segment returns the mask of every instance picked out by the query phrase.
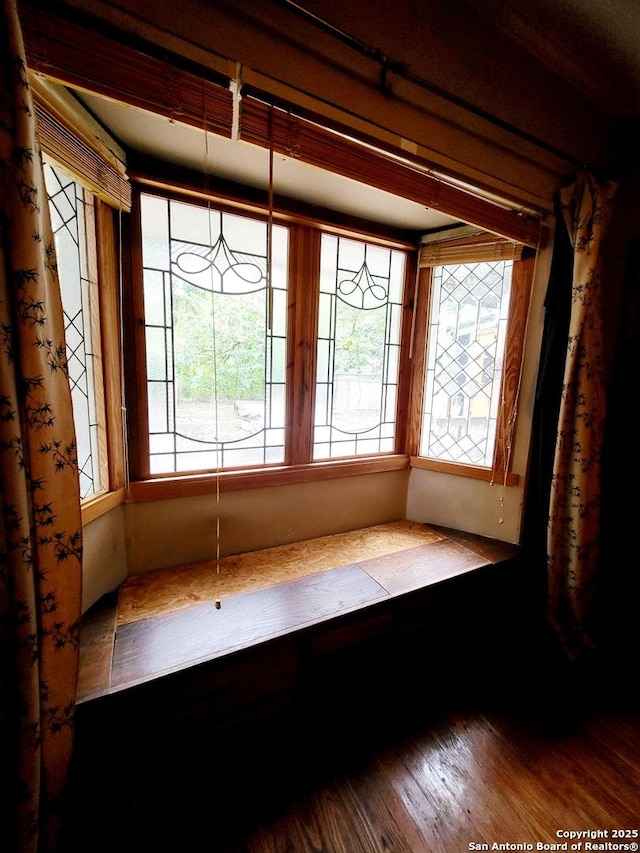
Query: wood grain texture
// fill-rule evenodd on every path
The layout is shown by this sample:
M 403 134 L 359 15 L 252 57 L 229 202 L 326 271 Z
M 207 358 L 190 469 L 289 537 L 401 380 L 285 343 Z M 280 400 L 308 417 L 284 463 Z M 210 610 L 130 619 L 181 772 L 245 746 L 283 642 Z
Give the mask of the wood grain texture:
M 116 635 L 111 681 L 111 688 L 129 686 L 234 652 L 261 642 L 388 598 L 386 591 L 356 564 L 316 574 L 310 577 L 227 598 L 219 610 L 211 603 L 119 626 Z
M 169 612 L 219 598 L 223 599 L 238 594 L 298 579 L 331 569 L 388 554 L 394 554 L 413 546 L 437 541 L 451 534 L 443 534 L 424 524 L 406 521 L 399 521 L 221 558 L 217 567 L 213 560 L 129 577 L 119 590 L 118 619 L 119 624 Z
M 219 657 L 313 625 L 327 624 L 356 611 L 362 611 L 357 623 L 349 627 L 341 623 L 314 638 L 314 650 L 360 643 L 366 635 L 391 637 L 394 631 L 392 611 L 367 616 L 366 609 L 382 601 L 426 589 L 431 597 L 438 584 L 516 556 L 517 546 L 404 520 L 222 559 L 218 574 L 210 561 L 131 577 L 119 589 L 116 615 L 109 630 L 89 640 L 94 612 L 87 614 L 77 701 L 82 702 Z M 412 643 L 425 634 L 424 615 L 420 607 L 401 613 L 398 637 Z M 459 604 L 433 608 L 429 618 L 430 636 L 454 623 Z M 218 595 L 223 603 L 219 611 L 213 604 Z M 371 634 L 368 623 L 377 626 Z
M 117 594 L 111 594 L 103 597 L 83 618 L 81 629 L 80 654 L 77 694 L 79 701 L 86 701 L 103 694 L 110 683 L 113 652 L 115 637 L 117 605 Z
M 363 561 L 360 565 L 392 595 L 397 595 L 417 590 L 484 566 L 487 560 L 455 542 L 444 540 L 435 543 L 413 547 L 394 553 Z
M 467 694 L 463 702 L 454 701 L 420 712 L 409 702 L 402 702 L 395 718 L 367 727 L 366 713 L 344 719 L 343 729 L 320 716 L 303 720 L 299 727 L 258 729 L 253 736 L 211 744 L 202 741 L 194 751 L 163 743 L 147 767 L 134 762 L 114 770 L 105 784 L 106 800 L 97 799 L 86 774 L 77 789 L 66 853 L 87 849 L 83 821 L 102 826 L 101 838 L 119 850 L 163 849 L 210 850 L 219 853 L 449 853 L 492 848 L 493 844 L 552 844 L 561 842 L 558 829 L 610 832 L 614 829 L 638 829 L 640 817 L 640 710 L 636 707 L 594 707 L 586 702 L 559 727 L 563 701 L 557 696 L 556 715 L 539 716 L 525 701 L 498 705 L 487 695 L 473 699 Z M 541 691 L 553 686 L 543 680 L 534 686 Z

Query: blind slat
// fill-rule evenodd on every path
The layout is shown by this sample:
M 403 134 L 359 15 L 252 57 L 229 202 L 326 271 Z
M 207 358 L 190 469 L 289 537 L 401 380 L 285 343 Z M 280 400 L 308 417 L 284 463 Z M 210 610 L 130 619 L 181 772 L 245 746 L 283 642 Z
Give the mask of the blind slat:
M 507 240 L 498 238 L 492 235 L 484 234 L 470 237 L 460 237 L 431 242 L 421 246 L 419 254 L 419 268 L 462 263 L 474 263 L 504 260 L 520 260 L 523 256 L 524 248 L 522 244 Z
M 34 99 L 38 126 L 38 137 L 43 151 L 50 156 L 59 164 L 68 168 L 94 193 L 112 206 L 128 212 L 131 208 L 131 187 L 123 166 L 117 158 L 106 151 L 102 152 L 78 135 L 77 130 L 70 128 L 50 111 L 45 104 L 38 100 L 37 95 Z

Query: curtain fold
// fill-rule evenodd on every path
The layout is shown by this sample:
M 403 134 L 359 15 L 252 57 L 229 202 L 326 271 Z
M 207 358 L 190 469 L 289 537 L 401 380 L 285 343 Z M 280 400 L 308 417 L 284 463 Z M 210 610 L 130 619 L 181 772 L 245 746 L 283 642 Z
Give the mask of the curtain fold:
M 547 532 L 554 459 L 571 308 L 571 283 L 573 271 L 573 248 L 556 198 L 553 255 L 544 306 L 545 318 L 532 421 L 532 432 L 527 493 L 521 540 L 528 567 L 527 578 L 530 593 L 529 603 L 533 610 L 535 625 L 546 624 L 547 602 Z
M 594 650 L 593 621 L 598 579 L 600 531 L 601 459 L 606 400 L 602 359 L 602 295 L 601 246 L 610 214 L 611 203 L 616 187 L 614 183 L 599 183 L 593 175 L 583 172 L 559 194 L 560 211 L 566 225 L 573 249 L 572 299 L 550 496 L 547 544 L 548 618 L 568 658 L 574 661 Z
M 34 107 L 29 87 L 22 38 L 15 0 L 2 0 L 0 26 L 0 477 L 2 505 L 0 549 L 0 770 L 3 794 L 0 819 L 0 848 L 4 851 L 52 851 L 57 849 L 65 786 L 72 752 L 81 607 L 82 543 L 79 484 L 71 396 L 67 372 L 65 334 L 55 252 L 38 143 Z

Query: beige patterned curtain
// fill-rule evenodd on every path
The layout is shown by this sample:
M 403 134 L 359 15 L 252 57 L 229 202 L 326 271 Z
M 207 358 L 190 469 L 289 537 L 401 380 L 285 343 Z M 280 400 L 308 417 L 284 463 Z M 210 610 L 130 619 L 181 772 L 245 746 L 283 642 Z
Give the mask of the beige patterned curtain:
M 35 120 L 15 0 L 1 0 L 0 37 L 0 474 L 3 525 L 0 529 L 0 797 L 0 849 L 7 852 L 56 851 L 63 795 L 71 756 L 78 663 L 82 544 L 79 484 L 60 292 L 42 168 L 36 137 Z
M 599 184 L 593 176 L 585 172 L 560 193 L 560 205 L 574 251 L 571 316 L 551 492 L 547 548 L 548 562 L 549 618 L 569 658 L 575 660 L 594 648 L 590 625 L 597 586 L 600 532 L 601 455 L 605 409 L 602 356 L 602 324 L 601 245 L 610 213 L 610 205 L 615 189 L 615 184 Z

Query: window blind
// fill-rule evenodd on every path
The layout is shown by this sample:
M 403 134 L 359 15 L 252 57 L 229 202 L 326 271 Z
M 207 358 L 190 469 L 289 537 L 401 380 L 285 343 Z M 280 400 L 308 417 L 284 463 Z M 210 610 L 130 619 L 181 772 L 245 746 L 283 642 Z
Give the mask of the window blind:
M 126 211 L 131 210 L 131 188 L 122 156 L 102 138 L 88 116 L 83 120 L 84 116 L 75 104 L 69 104 L 70 97 L 66 98 L 67 92 L 40 79 L 32 74 L 30 83 L 36 113 L 39 143 L 44 153 L 48 155 L 60 166 L 67 169 L 88 189 L 112 207 Z
M 274 106 L 252 95 L 243 95 L 240 112 L 240 139 L 266 147 L 273 146 L 274 151 L 403 197 L 453 216 L 512 241 L 536 248 L 543 248 L 548 238 L 548 229 L 539 220 L 502 207 L 458 188 L 408 162 L 404 162 L 384 152 L 350 138 L 343 134 Z
M 462 263 L 474 263 L 507 260 L 518 260 L 522 258 L 525 248 L 522 244 L 489 234 L 484 233 L 468 236 L 460 236 L 448 239 L 424 240 L 419 252 L 419 268 Z
M 36 11 L 26 4 L 21 17 L 28 67 L 62 83 L 120 101 L 227 137 L 231 136 L 233 116 L 233 96 L 222 76 L 208 70 L 201 73 L 185 70 L 164 59 L 157 58 L 108 35 L 94 31 L 74 20 L 64 20 L 42 10 Z

